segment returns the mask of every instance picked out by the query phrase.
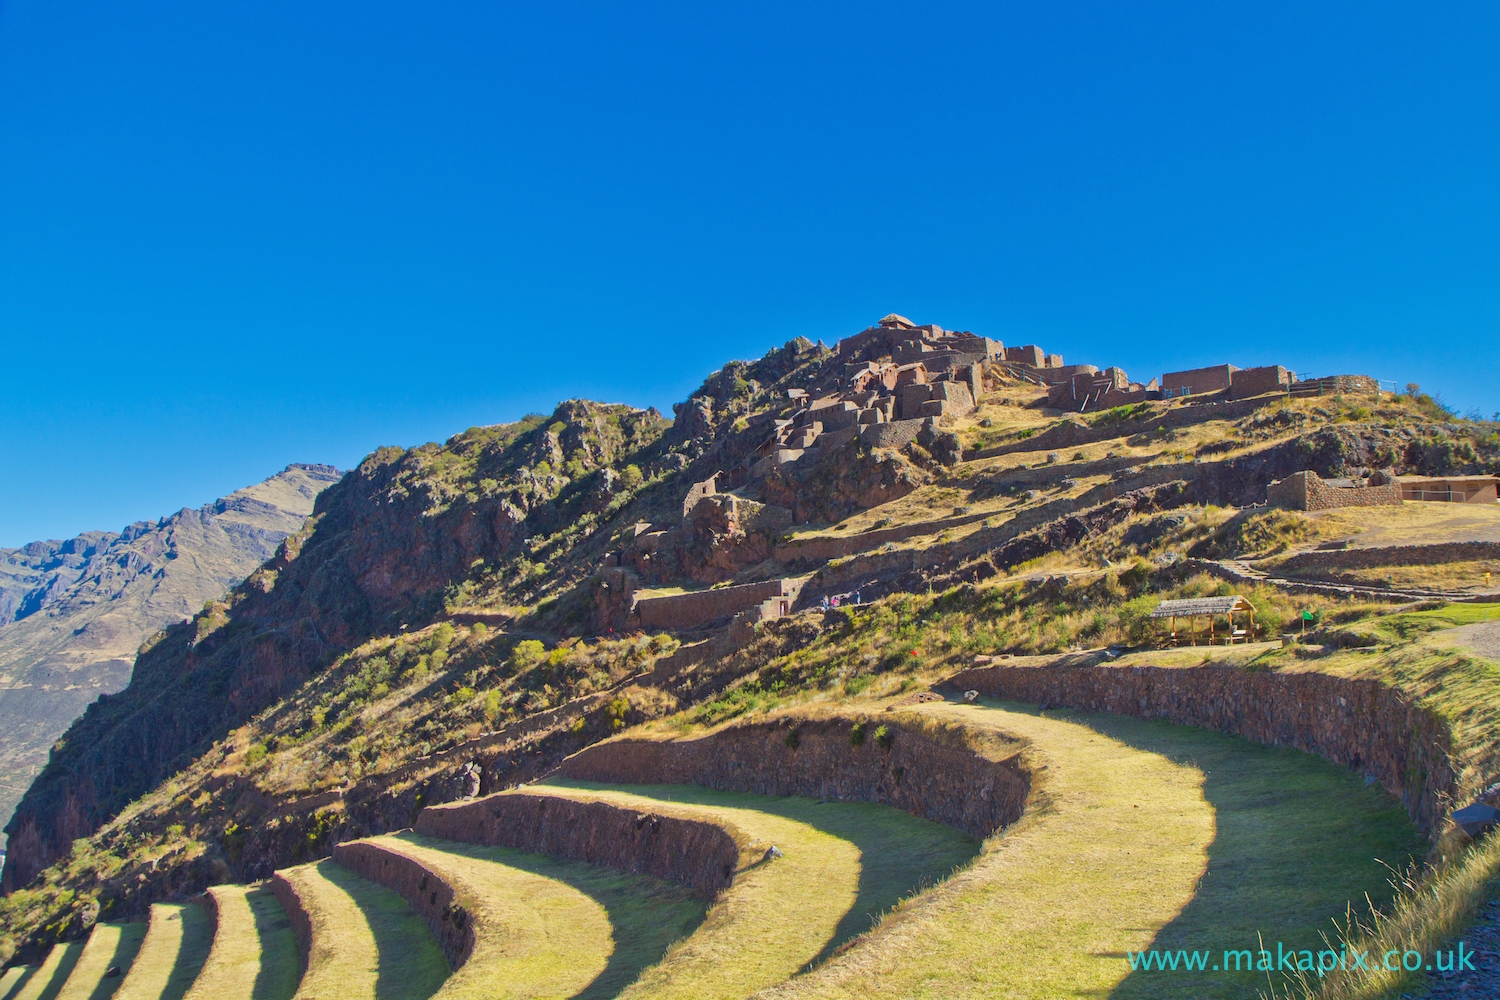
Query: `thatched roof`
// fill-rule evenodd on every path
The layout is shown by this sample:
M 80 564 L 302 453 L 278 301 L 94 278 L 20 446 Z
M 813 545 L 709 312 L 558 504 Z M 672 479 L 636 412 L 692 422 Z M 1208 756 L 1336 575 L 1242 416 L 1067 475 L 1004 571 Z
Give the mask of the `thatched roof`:
M 1154 618 L 1217 615 L 1251 611 L 1253 607 L 1247 600 L 1238 595 L 1162 601 L 1150 616 Z

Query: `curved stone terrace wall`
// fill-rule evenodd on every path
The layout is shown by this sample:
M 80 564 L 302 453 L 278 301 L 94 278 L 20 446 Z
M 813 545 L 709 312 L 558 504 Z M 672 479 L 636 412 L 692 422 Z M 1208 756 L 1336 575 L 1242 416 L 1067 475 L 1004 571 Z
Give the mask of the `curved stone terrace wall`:
M 627 784 L 683 784 L 777 796 L 802 796 L 833 800 L 859 800 L 887 804 L 984 839 L 1020 817 L 1031 789 L 1031 775 L 1016 755 L 1000 762 L 934 742 L 917 729 L 904 727 L 894 720 L 879 718 L 868 721 L 863 742 L 854 746 L 850 735 L 856 720 L 845 718 L 810 720 L 787 717 L 773 722 L 731 726 L 698 738 L 671 741 L 617 740 L 594 745 L 565 760 L 558 773 L 572 779 Z M 888 746 L 881 746 L 872 735 L 879 724 L 891 731 Z
M 555 795 L 505 791 L 467 802 L 428 806 L 417 816 L 416 832 L 441 839 L 512 848 L 648 874 L 681 884 L 710 899 L 731 884 L 737 871 L 760 859 L 742 856 L 742 846 L 749 839 L 728 827 L 705 821 L 655 813 L 645 813 L 604 802 L 582 802 Z
M 476 941 L 472 915 L 455 901 L 456 893 L 443 878 L 414 859 L 369 842 L 355 841 L 335 845 L 332 858 L 337 864 L 395 891 L 424 919 L 442 948 L 451 970 L 456 971 L 471 957 Z
M 1439 716 L 1410 704 L 1397 690 L 1373 680 L 1347 679 L 1319 673 L 1252 672 L 1225 666 L 1170 668 L 1144 666 L 1118 667 L 1001 666 L 962 671 L 949 680 L 952 685 L 1001 699 L 1157 719 L 1236 734 L 1263 744 L 1298 748 L 1371 775 L 1400 800 L 1420 829 L 1431 837 L 1441 832 L 1441 821 L 1457 790 L 1452 754 L 1452 732 Z

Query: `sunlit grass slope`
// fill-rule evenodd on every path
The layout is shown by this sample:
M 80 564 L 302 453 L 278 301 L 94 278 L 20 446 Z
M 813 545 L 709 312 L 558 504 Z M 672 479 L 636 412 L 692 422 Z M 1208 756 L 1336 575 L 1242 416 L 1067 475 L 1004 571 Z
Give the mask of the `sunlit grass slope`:
M 57 996 L 57 1000 L 106 1000 L 114 995 L 123 981 L 123 973 L 129 970 L 146 934 L 147 926 L 143 921 L 125 924 L 99 923 L 92 930 L 72 972 Z M 106 975 L 112 969 L 118 970 L 115 976 Z
M 41 965 L 16 994 L 15 1000 L 54 1000 L 71 973 L 84 947 L 83 941 L 54 945 Z
M 208 890 L 217 902 L 218 924 L 211 949 L 201 972 L 186 994 L 187 1000 L 289 1000 L 297 988 L 300 971 L 300 960 L 296 939 L 289 920 L 281 905 L 266 886 L 214 886 Z
M 134 962 L 115 996 L 115 1000 L 181 1000 L 206 962 L 213 941 L 213 926 L 203 906 L 195 903 L 183 904 L 160 903 L 152 905 L 149 928 Z
M 636 978 L 642 969 L 659 960 L 672 942 L 686 935 L 701 922 L 707 906 L 681 887 L 649 877 L 624 873 L 608 868 L 506 849 L 457 843 L 406 833 L 371 840 L 385 849 L 412 858 L 440 876 L 455 891 L 456 901 L 473 915 L 477 939 L 473 954 L 436 995 L 442 1000 L 612 996 Z
M 769 992 L 773 996 L 1004 998 L 1133 997 L 1180 1000 L 1254 996 L 1254 975 L 1160 973 L 1132 975 L 1126 953 L 1156 947 L 1211 949 L 1255 947 L 1256 935 L 1310 947 L 1350 900 L 1390 895 L 1378 858 L 1397 865 L 1422 844 L 1401 809 L 1344 769 L 1296 751 L 1267 748 L 1221 734 L 1122 717 L 1048 712 L 988 702 L 980 706 L 928 705 L 925 713 L 1028 738 L 1034 766 L 1044 767 L 1029 815 L 990 841 L 976 863 L 933 892 L 902 906 L 863 942 L 818 970 Z
M 312 928 L 312 941 L 297 997 L 312 1000 L 373 1000 L 378 997 L 393 1000 L 422 1000 L 435 994 L 450 972 L 444 955 L 425 923 L 396 892 L 344 869 L 329 860 L 278 872 L 292 883 L 307 910 Z
M 35 971 L 32 967 L 24 966 L 13 966 L 0 975 L 0 1000 L 9 1000 L 21 987 L 26 979 Z
M 783 854 L 740 873 L 694 933 L 670 948 L 660 963 L 648 969 L 620 996 L 632 998 L 741 998 L 793 976 L 869 926 L 876 916 L 906 895 L 944 877 L 974 856 L 979 844 L 963 834 L 885 806 L 720 792 L 689 786 L 610 786 L 560 782 L 530 787 L 534 790 L 581 799 L 600 799 L 633 808 L 726 822 L 752 838 L 753 848 L 777 847 Z

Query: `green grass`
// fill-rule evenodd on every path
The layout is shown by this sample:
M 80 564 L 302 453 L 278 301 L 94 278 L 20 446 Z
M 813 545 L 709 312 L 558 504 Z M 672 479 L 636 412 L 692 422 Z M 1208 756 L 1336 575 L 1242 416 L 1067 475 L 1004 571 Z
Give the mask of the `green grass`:
M 424 1000 L 436 993 L 450 973 L 445 957 L 425 923 L 397 893 L 326 860 L 278 872 L 295 886 L 312 924 L 312 943 L 297 997 L 309 1000 L 339 1000 L 365 998 L 380 1000 Z
M 614 997 L 647 967 L 660 960 L 669 945 L 701 924 L 707 906 L 680 886 L 646 876 L 502 848 L 463 844 L 405 833 L 373 839 L 372 843 L 414 859 L 443 878 L 475 920 L 476 946 L 471 957 L 436 994 L 442 1000 L 477 998 L 488 1000 L 550 996 L 585 998 Z
M 1154 1000 L 1204 1000 L 1255 995 L 1255 977 L 1218 974 L 1131 974 L 1125 952 L 1165 946 L 1220 950 L 1257 939 L 1313 942 L 1350 901 L 1390 894 L 1378 857 L 1396 865 L 1423 845 L 1400 807 L 1344 769 L 1298 752 L 1264 747 L 1222 734 L 1123 717 L 1057 713 L 987 702 L 978 707 L 934 703 L 921 712 L 1026 737 L 1033 766 L 1045 765 L 1028 816 L 986 843 L 985 853 L 950 881 L 900 907 L 864 941 L 812 973 L 767 992 L 774 997 L 1148 997 Z
M 752 838 L 752 848 L 778 847 L 784 855 L 742 871 L 693 934 L 673 945 L 659 964 L 646 969 L 621 997 L 682 998 L 743 997 L 782 981 L 825 959 L 904 897 L 943 878 L 974 856 L 980 845 L 963 834 L 885 806 L 722 792 L 690 786 L 603 786 L 589 783 L 549 782 L 530 789 L 574 798 L 601 799 L 634 808 L 727 823 Z
M 1500 619 L 1500 604 L 1490 603 L 1461 603 L 1457 604 L 1447 604 L 1439 608 L 1384 616 L 1376 619 L 1374 624 L 1402 638 L 1438 630 Z
M 84 947 L 83 941 L 54 945 L 41 965 L 16 994 L 15 1000 L 54 1000 L 71 973 Z
M 35 970 L 31 967 L 25 966 L 13 966 L 0 974 L 0 1000 L 9 1000 L 16 993 Z
M 114 1000 L 181 1000 L 205 964 L 213 941 L 213 927 L 204 906 L 194 903 L 181 904 L 160 903 L 152 905 L 149 928 L 134 962 Z
M 125 924 L 99 923 L 95 925 L 68 979 L 57 995 L 57 1000 L 106 1000 L 113 995 L 123 982 L 123 973 L 130 969 L 145 936 L 147 926 L 143 921 Z M 112 968 L 119 968 L 122 974 L 107 978 L 105 973 Z
M 212 947 L 200 973 L 186 994 L 186 1000 L 289 1000 L 297 988 L 300 971 L 300 959 L 296 939 L 287 914 L 267 886 L 212 886 L 208 891 L 217 902 L 218 921 Z

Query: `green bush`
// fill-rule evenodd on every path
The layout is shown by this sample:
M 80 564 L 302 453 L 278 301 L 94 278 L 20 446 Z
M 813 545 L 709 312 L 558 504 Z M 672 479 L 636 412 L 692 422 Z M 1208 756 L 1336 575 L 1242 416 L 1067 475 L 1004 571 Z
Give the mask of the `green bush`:
M 511 667 L 518 672 L 526 670 L 542 662 L 546 655 L 546 650 L 543 643 L 537 640 L 523 640 L 515 646 L 510 655 L 509 662 Z
M 864 744 L 866 737 L 866 724 L 864 720 L 860 720 L 855 723 L 850 730 L 849 739 L 851 747 L 858 747 Z
M 893 745 L 894 739 L 894 732 L 887 726 L 883 724 L 876 727 L 873 735 L 874 741 L 882 750 L 889 751 Z

